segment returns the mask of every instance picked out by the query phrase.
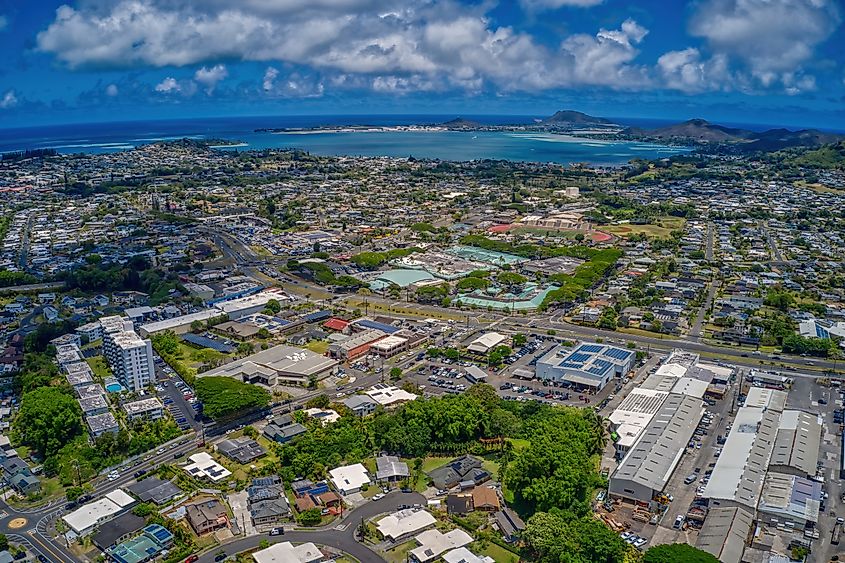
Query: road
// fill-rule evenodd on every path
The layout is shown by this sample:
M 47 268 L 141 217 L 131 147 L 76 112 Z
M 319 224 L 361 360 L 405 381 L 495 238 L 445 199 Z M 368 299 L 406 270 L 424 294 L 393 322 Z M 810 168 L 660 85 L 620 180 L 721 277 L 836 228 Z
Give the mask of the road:
M 713 280 L 709 282 L 708 286 L 706 299 L 699 309 L 694 323 L 690 330 L 689 337 L 691 340 L 700 341 L 703 326 L 709 314 L 710 309 L 718 290 L 720 283 L 718 280 Z
M 707 234 L 707 238 L 705 250 L 705 259 L 709 262 L 713 260 L 714 254 L 714 242 L 716 227 L 711 221 L 707 226 L 708 230 Z
M 213 563 L 217 554 L 222 550 L 227 555 L 232 555 L 257 548 L 261 541 L 266 539 L 272 543 L 288 541 L 295 543 L 314 542 L 315 544 L 328 546 L 337 549 L 354 557 L 362 563 L 383 563 L 385 560 L 375 552 L 355 539 L 356 530 L 362 520 L 367 521 L 382 513 L 394 512 L 403 505 L 414 504 L 426 504 L 426 498 L 417 493 L 403 493 L 399 491 L 393 491 L 379 501 L 369 501 L 363 505 L 345 514 L 342 520 L 325 527 L 308 530 L 303 529 L 288 531 L 282 536 L 257 535 L 231 541 L 202 555 L 199 559 L 199 563 Z

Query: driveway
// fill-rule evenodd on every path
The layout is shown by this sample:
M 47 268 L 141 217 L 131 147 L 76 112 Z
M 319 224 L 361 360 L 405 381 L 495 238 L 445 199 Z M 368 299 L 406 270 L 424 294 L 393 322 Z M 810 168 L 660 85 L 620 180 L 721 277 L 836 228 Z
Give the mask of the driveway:
M 342 520 L 325 527 L 308 530 L 303 529 L 288 531 L 282 536 L 257 535 L 232 541 L 199 557 L 199 563 L 214 563 L 215 555 L 222 549 L 228 556 L 256 548 L 263 539 L 274 543 L 288 541 L 294 543 L 310 542 L 335 548 L 354 557 L 362 563 L 381 563 L 385 561 L 382 557 L 355 539 L 355 533 L 362 520 L 367 521 L 380 514 L 393 512 L 399 510 L 400 506 L 408 504 L 426 504 L 426 498 L 417 493 L 405 493 L 394 491 L 378 501 L 371 501 L 360 507 L 346 513 Z

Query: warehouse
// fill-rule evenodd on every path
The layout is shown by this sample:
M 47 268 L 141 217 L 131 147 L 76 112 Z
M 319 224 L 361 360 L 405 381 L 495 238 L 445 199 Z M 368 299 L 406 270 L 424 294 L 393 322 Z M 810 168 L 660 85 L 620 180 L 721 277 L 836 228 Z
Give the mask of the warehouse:
M 567 382 L 578 388 L 587 388 L 597 391 L 601 389 L 614 377 L 622 377 L 632 369 L 636 356 L 633 351 L 607 345 L 590 343 L 582 343 L 573 350 L 561 345 L 556 347 L 539 359 L 536 365 L 536 376 L 544 381 L 561 382 Z
M 802 477 L 780 473 L 770 472 L 766 477 L 758 507 L 760 521 L 768 521 L 774 525 L 784 522 L 788 522 L 800 528 L 811 527 L 818 522 L 822 497 L 822 483 Z
M 757 388 L 752 388 L 749 392 L 745 406 L 739 409 L 732 428 L 704 492 L 705 497 L 710 499 L 711 506 L 722 507 L 740 507 L 754 512 L 759 501 L 767 468 L 770 461 L 782 409 L 786 399 L 786 393 Z
M 640 437 L 627 454 L 610 478 L 609 492 L 611 496 L 639 503 L 648 503 L 659 493 L 663 491 L 704 413 L 704 409 L 700 400 L 694 397 L 671 393 L 664 401 L 655 415 L 642 432 Z
M 739 563 L 742 558 L 746 542 L 750 535 L 754 518 L 752 513 L 742 509 L 734 507 L 735 508 L 716 508 L 710 510 L 699 534 L 696 546 L 700 549 L 711 554 L 723 563 Z
M 626 397 L 609 417 L 610 423 L 611 436 L 614 441 L 618 460 L 622 458 L 638 440 L 641 434 L 651 421 L 668 395 L 666 392 L 635 388 Z
M 338 362 L 307 350 L 284 345 L 278 345 L 198 375 L 198 377 L 215 376 L 233 377 L 241 381 L 260 384 L 270 387 L 277 385 L 307 385 L 312 379 L 321 380 L 336 371 Z

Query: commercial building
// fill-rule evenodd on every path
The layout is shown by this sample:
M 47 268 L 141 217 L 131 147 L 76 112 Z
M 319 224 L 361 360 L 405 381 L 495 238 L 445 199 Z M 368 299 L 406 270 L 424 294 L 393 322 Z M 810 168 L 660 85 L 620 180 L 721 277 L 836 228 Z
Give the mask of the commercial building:
M 211 308 L 192 313 L 141 325 L 139 329 L 139 334 L 145 338 L 157 333 L 169 330 L 177 334 L 181 334 L 190 331 L 192 323 L 196 321 L 203 322 L 221 315 L 221 311 L 218 309 Z
M 730 508 L 714 508 L 710 510 L 699 534 L 696 547 L 711 554 L 723 563 L 740 563 L 746 543 L 750 535 L 754 518 L 753 513 L 738 507 Z
M 277 385 L 308 385 L 311 380 L 320 380 L 335 372 L 338 365 L 337 361 L 304 349 L 283 345 L 279 345 L 202 373 L 197 377 L 216 376 L 232 377 L 247 383 L 257 383 L 270 387 Z
M 100 320 L 103 328 L 103 349 L 104 355 L 113 373 L 123 385 L 128 390 L 137 392 L 155 383 L 156 379 L 154 367 L 151 341 L 142 339 L 135 333 L 129 320 L 118 317 L 105 317 Z
M 799 528 L 812 527 L 818 522 L 822 497 L 822 483 L 813 480 L 783 473 L 769 472 L 766 477 L 758 507 L 758 521 L 767 521 L 776 526 L 781 523 L 788 522 Z
M 363 392 L 378 404 L 384 407 L 388 407 L 417 399 L 417 395 L 404 390 L 397 387 L 384 384 L 376 384 L 371 388 Z
M 365 467 L 361 463 L 349 465 L 339 467 L 329 471 L 330 480 L 338 491 L 345 495 L 351 494 L 359 491 L 364 486 L 372 482 Z
M 131 402 L 124 403 L 123 408 L 127 415 L 127 419 L 131 421 L 139 419 L 157 420 L 163 416 L 163 406 L 159 399 L 153 397 Z
M 705 410 L 700 399 L 680 394 L 669 394 L 645 428 L 636 442 L 629 450 L 610 479 L 609 492 L 611 496 L 639 503 L 650 503 L 655 496 L 663 491 L 686 448 Z
M 635 388 L 630 392 L 609 417 L 611 434 L 616 450 L 617 458 L 621 459 L 638 440 L 641 434 L 659 410 L 669 393 L 641 388 Z
M 739 409 L 730 432 L 723 447 L 722 453 L 717 461 L 703 495 L 710 500 L 711 507 L 739 507 L 755 513 L 775 443 L 782 410 L 786 404 L 786 392 L 754 387 L 750 390 L 746 399 L 745 406 Z
M 544 381 L 557 382 L 565 382 L 580 388 L 589 388 L 597 391 L 601 389 L 614 377 L 621 377 L 630 371 L 633 367 L 636 357 L 635 353 L 631 350 L 601 344 L 583 343 L 572 349 L 561 345 L 556 347 L 539 359 L 536 365 L 536 376 Z
M 371 345 L 371 351 L 385 358 L 389 358 L 408 350 L 409 339 L 398 335 L 393 334 L 377 341 Z
M 341 341 L 333 343 L 329 347 L 328 352 L 331 357 L 343 360 L 353 360 L 367 354 L 373 344 L 386 337 L 387 334 L 379 330 L 369 329 L 351 336 Z
M 97 526 L 114 518 L 127 510 L 135 504 L 135 500 L 122 489 L 116 489 L 106 494 L 103 498 L 86 504 L 61 518 L 76 536 L 82 537 L 92 532 Z
M 498 346 L 506 345 L 509 337 L 496 332 L 488 332 L 477 338 L 467 346 L 467 351 L 469 352 L 481 355 L 486 355 Z

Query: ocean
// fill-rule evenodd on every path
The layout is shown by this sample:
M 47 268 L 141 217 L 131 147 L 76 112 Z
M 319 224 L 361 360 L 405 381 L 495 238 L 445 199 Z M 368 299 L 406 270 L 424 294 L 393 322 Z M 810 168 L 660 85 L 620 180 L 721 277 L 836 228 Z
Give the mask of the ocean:
M 298 148 L 320 155 L 379 156 L 429 158 L 448 160 L 496 159 L 567 164 L 580 162 L 609 166 L 623 164 L 634 158 L 653 159 L 686 152 L 690 149 L 649 143 L 605 141 L 546 133 L 427 131 L 314 132 L 275 133 L 254 131 L 260 128 L 308 128 L 322 126 L 370 125 L 379 126 L 439 124 L 455 117 L 431 115 L 356 115 L 352 116 L 312 116 L 242 117 L 178 120 L 164 120 L 79 124 L 0 130 L 0 153 L 27 149 L 52 148 L 63 154 L 84 153 L 98 154 L 129 150 L 144 144 L 183 138 L 202 139 L 224 139 L 238 142 L 236 146 L 219 148 L 222 150 L 245 150 L 275 148 Z M 530 123 L 536 118 L 531 116 L 464 116 L 486 125 Z M 660 122 L 645 123 L 639 119 L 637 126 L 658 126 Z

